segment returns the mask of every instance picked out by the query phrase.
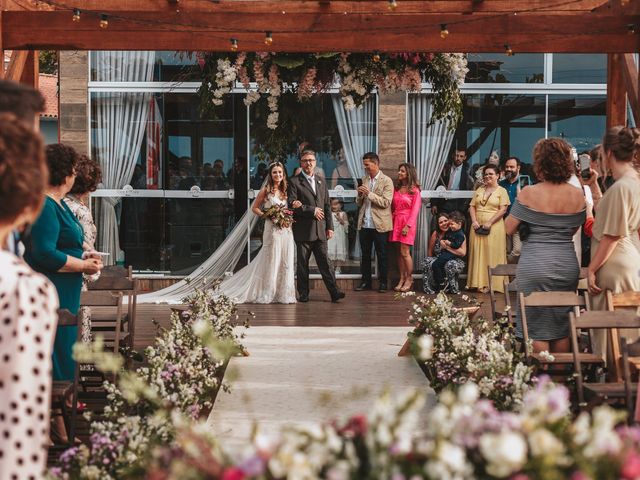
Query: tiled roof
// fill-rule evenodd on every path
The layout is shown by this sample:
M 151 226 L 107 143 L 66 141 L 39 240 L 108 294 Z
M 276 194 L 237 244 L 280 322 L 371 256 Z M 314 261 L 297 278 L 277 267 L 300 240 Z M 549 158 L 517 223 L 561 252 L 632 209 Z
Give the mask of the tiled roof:
M 45 74 L 40 74 L 39 79 L 39 89 L 45 98 L 45 111 L 41 113 L 41 117 L 49 117 L 58 118 L 58 79 L 57 75 Z

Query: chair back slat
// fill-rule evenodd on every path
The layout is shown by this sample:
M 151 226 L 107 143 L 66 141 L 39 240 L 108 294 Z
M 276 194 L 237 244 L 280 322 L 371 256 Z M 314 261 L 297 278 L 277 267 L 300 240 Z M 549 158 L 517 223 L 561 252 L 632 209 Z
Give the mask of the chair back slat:
M 124 291 L 131 290 L 135 289 L 135 281 L 126 277 L 106 276 L 101 276 L 95 281 L 88 283 L 88 290 L 115 290 Z
M 80 304 L 83 306 L 117 306 L 122 304 L 122 294 L 118 292 L 102 291 L 86 291 L 81 293 Z
M 584 297 L 573 292 L 559 291 L 554 291 L 552 292 L 533 292 L 526 296 L 521 294 L 521 299 L 524 299 L 524 306 L 529 307 L 563 307 L 561 306 L 574 307 L 576 306 L 581 307 L 587 306 Z
M 490 275 L 495 276 L 504 276 L 515 277 L 517 269 L 517 264 L 500 264 L 493 267 L 489 267 L 489 271 Z
M 640 317 L 635 312 L 631 311 L 620 310 L 618 311 L 590 311 L 582 313 L 579 317 L 575 319 L 576 328 L 587 329 L 603 329 L 636 328 L 640 328 Z
M 119 266 L 105 266 L 101 272 L 101 277 L 113 277 L 126 278 L 131 280 L 133 279 L 132 272 L 132 266 L 127 267 Z
M 640 292 L 632 291 L 623 292 L 618 294 L 614 294 L 610 291 L 606 291 L 607 306 L 608 310 L 614 310 L 617 308 L 625 308 L 640 307 Z
M 619 346 L 622 357 L 622 363 L 623 377 L 625 392 L 625 397 L 629 422 L 633 421 L 635 405 L 633 398 L 637 393 L 634 390 L 631 378 L 631 375 L 629 363 L 629 357 L 639 356 L 640 352 L 640 339 L 637 340 L 631 343 L 627 343 L 626 337 L 620 337 Z

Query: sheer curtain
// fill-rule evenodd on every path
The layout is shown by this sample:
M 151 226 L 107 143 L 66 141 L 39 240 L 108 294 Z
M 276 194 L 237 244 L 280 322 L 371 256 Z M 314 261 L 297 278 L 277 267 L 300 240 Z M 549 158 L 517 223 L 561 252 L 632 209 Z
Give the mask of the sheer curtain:
M 407 119 L 408 141 L 407 149 L 409 162 L 416 167 L 423 190 L 434 190 L 446 161 L 449 150 L 453 140 L 454 134 L 449 128 L 449 122 L 445 120 L 439 120 L 429 125 L 433 111 L 432 100 L 429 95 L 413 94 L 408 97 Z M 421 265 L 422 259 L 427 256 L 430 221 L 430 212 L 425 208 L 421 208 L 419 216 L 418 233 L 414 247 L 414 258 L 417 265 Z
M 123 92 L 118 93 L 98 92 L 94 97 L 96 127 L 93 132 L 93 151 L 102 168 L 103 178 L 103 189 L 121 189 L 130 182 L 140 151 L 150 107 L 151 94 Z M 95 57 L 96 73 L 95 80 L 103 82 L 147 82 L 152 80 L 155 52 L 139 51 L 98 51 L 93 53 Z M 120 198 L 102 198 L 102 218 L 99 233 L 99 246 L 111 255 L 104 260 L 108 264 L 114 264 L 121 255 L 115 206 L 120 202 Z
M 374 98 L 370 97 L 361 108 L 355 108 L 351 110 L 345 110 L 340 94 L 332 94 L 333 107 L 340 137 L 348 167 L 355 183 L 356 179 L 364 177 L 364 170 L 362 164 L 362 157 L 366 152 L 376 152 L 377 136 L 376 107 L 376 102 Z

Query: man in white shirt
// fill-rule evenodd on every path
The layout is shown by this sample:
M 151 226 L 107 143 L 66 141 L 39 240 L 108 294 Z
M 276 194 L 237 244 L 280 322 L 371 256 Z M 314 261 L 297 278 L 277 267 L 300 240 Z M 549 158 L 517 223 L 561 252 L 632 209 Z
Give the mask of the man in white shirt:
M 440 180 L 439 185 L 445 186 L 448 191 L 473 190 L 473 180 L 469 174 L 469 165 L 467 161 L 467 155 L 465 150 L 461 148 L 456 148 L 453 160 L 445 165 Z M 453 199 L 447 200 L 446 199 L 431 199 L 432 212 L 434 216 L 440 212 L 450 213 L 454 211 L 460 211 L 466 215 L 468 208 L 469 199 Z
M 389 231 L 393 230 L 391 207 L 394 189 L 392 180 L 380 171 L 378 155 L 370 151 L 363 156 L 363 163 L 366 174 L 358 188 L 357 204 L 360 208 L 358 219 L 358 228 L 362 253 L 361 265 L 362 283 L 354 290 L 359 291 L 372 289 L 371 257 L 373 246 L 375 248 L 378 266 L 379 286 L 379 292 L 387 292 L 387 261 L 386 246 Z

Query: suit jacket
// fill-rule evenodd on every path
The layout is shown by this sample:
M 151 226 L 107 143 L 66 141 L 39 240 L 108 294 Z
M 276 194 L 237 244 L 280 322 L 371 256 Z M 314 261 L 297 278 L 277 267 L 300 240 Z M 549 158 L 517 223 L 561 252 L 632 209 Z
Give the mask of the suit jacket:
M 296 200 L 302 201 L 302 207 L 294 209 L 294 217 L 293 232 L 295 241 L 299 242 L 312 241 L 327 241 L 326 230 L 333 230 L 333 226 L 330 205 L 330 199 L 326 179 L 322 176 L 315 174 L 316 190 L 315 194 L 310 184 L 304 175 L 301 173 L 291 179 L 289 183 L 288 201 L 290 206 Z M 324 220 L 317 220 L 314 215 L 316 207 L 322 208 L 325 216 Z
M 450 211 L 458 210 L 464 213 L 467 210 L 470 199 L 456 199 L 446 200 L 443 198 L 432 198 L 430 202 L 432 206 L 438 207 L 439 211 L 452 212 Z M 458 190 L 474 190 L 474 180 L 470 174 L 470 167 L 468 162 L 463 162 L 459 186 Z M 452 161 L 448 161 L 445 165 L 439 179 L 438 186 L 448 187 L 452 165 Z
M 380 173 L 374 189 L 369 194 L 368 198 L 371 203 L 371 210 L 373 222 L 378 232 L 387 232 L 393 230 L 393 222 L 391 209 L 391 205 L 393 197 L 394 188 L 392 179 L 381 172 Z M 362 229 L 364 218 L 365 207 L 363 209 L 364 197 L 359 195 L 356 200 L 357 204 L 360 208 L 358 216 L 358 230 Z M 371 180 L 368 174 L 362 180 L 364 186 L 370 187 Z

